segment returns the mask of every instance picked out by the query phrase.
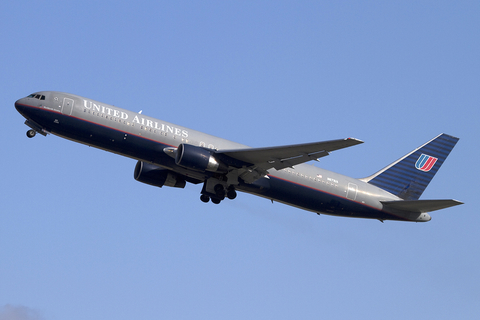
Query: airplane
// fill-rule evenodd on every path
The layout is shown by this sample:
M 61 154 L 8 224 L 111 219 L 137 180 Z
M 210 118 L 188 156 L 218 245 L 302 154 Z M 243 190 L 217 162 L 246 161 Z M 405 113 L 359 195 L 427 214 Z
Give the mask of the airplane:
M 225 199 L 236 199 L 237 190 L 319 214 L 358 218 L 420 222 L 431 221 L 429 212 L 462 204 L 462 202 L 453 199 L 431 200 L 419 200 L 422 194 L 459 139 L 450 135 L 441 134 L 370 176 L 357 179 L 323 169 L 308 163 L 328 155 L 333 151 L 364 143 L 360 140 L 351 138 L 273 147 L 254 148 L 144 115 L 77 95 L 53 91 L 40 91 L 15 101 L 15 108 L 26 119 L 25 124 L 30 127 L 26 134 L 31 139 L 38 133 L 45 136 L 50 134 L 135 159 L 134 180 L 157 187 L 185 188 L 186 183 L 203 184 L 200 201 L 218 204 Z

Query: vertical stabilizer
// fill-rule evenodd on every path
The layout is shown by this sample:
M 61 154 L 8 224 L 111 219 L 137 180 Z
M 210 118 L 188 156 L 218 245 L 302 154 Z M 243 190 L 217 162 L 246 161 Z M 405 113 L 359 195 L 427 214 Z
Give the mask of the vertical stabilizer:
M 371 176 L 360 180 L 362 180 L 385 190 L 405 200 L 418 200 L 455 145 L 459 139 L 455 137 L 445 134 L 440 135 L 406 155 L 390 165 Z

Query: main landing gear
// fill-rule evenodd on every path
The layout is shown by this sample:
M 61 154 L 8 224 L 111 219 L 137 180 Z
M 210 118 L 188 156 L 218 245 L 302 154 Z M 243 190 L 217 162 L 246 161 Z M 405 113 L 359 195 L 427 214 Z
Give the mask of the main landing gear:
M 36 133 L 36 131 L 32 129 L 31 129 L 27 131 L 26 134 L 28 138 L 32 138 L 35 137 Z
M 205 203 L 207 203 L 211 200 L 213 204 L 218 204 L 227 197 L 227 198 L 232 200 L 236 198 L 237 194 L 234 187 L 230 185 L 226 190 L 225 187 L 221 184 L 217 184 L 214 188 L 214 195 L 213 193 L 209 193 L 204 190 L 202 190 L 202 195 L 200 196 L 200 200 Z

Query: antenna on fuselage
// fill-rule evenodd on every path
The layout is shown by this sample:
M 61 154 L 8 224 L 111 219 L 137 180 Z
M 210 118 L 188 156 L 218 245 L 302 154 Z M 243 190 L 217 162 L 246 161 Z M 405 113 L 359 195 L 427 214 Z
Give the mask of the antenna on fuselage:
M 141 114 L 143 110 L 141 110 L 137 113 L 140 114 Z

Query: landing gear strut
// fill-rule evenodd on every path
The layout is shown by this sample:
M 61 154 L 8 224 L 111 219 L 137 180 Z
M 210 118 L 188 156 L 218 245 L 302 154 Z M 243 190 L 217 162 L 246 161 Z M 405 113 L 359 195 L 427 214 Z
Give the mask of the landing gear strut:
M 216 195 L 219 199 L 223 200 L 225 196 L 225 192 L 226 193 L 223 185 L 219 184 L 217 184 L 216 186 L 215 184 L 214 190 Z
M 36 131 L 32 129 L 31 129 L 27 131 L 26 134 L 28 138 L 32 138 L 36 135 Z

